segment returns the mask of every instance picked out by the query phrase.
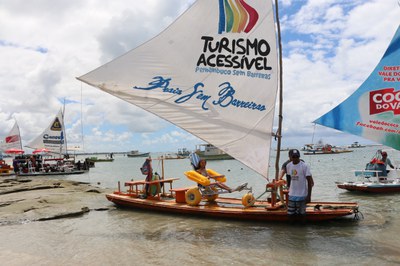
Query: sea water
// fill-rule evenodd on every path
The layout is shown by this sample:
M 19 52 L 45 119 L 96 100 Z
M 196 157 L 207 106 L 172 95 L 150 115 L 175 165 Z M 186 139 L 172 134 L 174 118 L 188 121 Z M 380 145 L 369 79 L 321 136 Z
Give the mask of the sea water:
M 400 193 L 379 195 L 352 193 L 336 188 L 335 181 L 346 181 L 354 179 L 352 170 L 362 169 L 380 147 L 355 148 L 351 153 L 328 155 L 301 156 L 310 165 L 315 183 L 312 200 L 319 201 L 359 202 L 363 219 L 356 221 L 348 219 L 320 224 L 296 225 L 212 219 L 118 208 L 111 208 L 107 211 L 92 211 L 82 217 L 4 226 L 0 226 L 0 261 L 2 265 L 340 265 L 345 264 L 368 265 L 391 265 L 400 263 Z M 104 188 L 117 189 L 117 181 L 139 180 L 144 178 L 139 169 L 144 162 L 144 158 L 130 158 L 123 156 L 116 156 L 114 162 L 99 162 L 87 174 L 63 177 L 72 180 L 87 182 Z M 232 187 L 248 182 L 257 196 L 264 191 L 267 180 L 235 160 L 209 161 L 207 167 L 227 176 L 227 184 Z M 184 177 L 183 172 L 191 169 L 188 159 L 164 161 L 164 173 L 162 173 L 162 162 L 154 159 L 153 169 L 167 178 L 177 177 L 174 187 L 192 186 L 193 182 Z M 400 166 L 400 155 L 396 150 L 385 149 L 393 163 Z M 271 179 L 274 175 L 274 158 L 270 161 Z M 115 206 L 104 197 L 104 206 Z M 287 159 L 287 152 L 283 152 L 280 164 Z

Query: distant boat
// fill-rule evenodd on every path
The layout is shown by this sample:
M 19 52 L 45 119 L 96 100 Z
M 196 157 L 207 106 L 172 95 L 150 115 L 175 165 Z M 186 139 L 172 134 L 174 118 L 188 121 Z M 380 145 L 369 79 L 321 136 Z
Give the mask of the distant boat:
M 179 149 L 177 155 L 179 156 L 188 157 L 190 153 L 190 151 L 189 151 L 185 148 L 181 148 L 183 149 Z
M 352 148 L 363 148 L 367 146 L 363 145 L 362 145 L 357 142 L 355 142 L 347 147 Z
M 17 122 L 15 121 L 14 125 L 10 132 L 6 135 L 4 139 L 0 144 L 0 176 L 7 176 L 12 175 L 14 174 L 13 167 L 5 162 L 2 157 L 4 157 L 2 152 L 5 152 L 9 154 L 7 155 L 13 154 L 15 154 L 13 155 L 25 153 L 22 149 L 21 139 L 20 134 L 19 128 Z
M 14 125 L 10 132 L 5 137 L 0 144 L 0 151 L 5 152 L 8 150 L 22 151 L 23 154 L 23 152 L 20 133 L 19 127 L 16 121 L 15 121 Z M 13 154 L 19 154 L 22 152 L 17 152 Z
M 184 159 L 188 157 L 186 156 L 182 156 L 178 154 L 174 153 L 167 153 L 163 155 L 160 157 L 163 159 L 169 160 L 174 159 Z
M 127 154 L 128 157 L 148 157 L 150 154 L 150 152 L 140 152 L 137 150 L 133 150 L 128 153 Z
M 46 129 L 36 138 L 26 146 L 35 150 L 36 154 L 20 156 L 16 157 L 13 161 L 14 168 L 16 168 L 16 174 L 20 176 L 58 175 L 81 174 L 89 169 L 81 170 L 79 166 L 75 162 L 75 158 L 70 158 L 67 152 L 67 147 L 65 138 L 64 115 L 61 108 L 57 114 Z M 58 157 L 50 157 L 51 154 Z
M 13 167 L 7 164 L 4 160 L 0 159 L 0 176 L 7 176 L 12 175 L 14 174 L 13 169 Z
M 345 148 L 338 147 L 335 147 L 329 144 L 326 144 L 322 146 L 316 146 L 309 144 L 308 144 L 303 148 L 304 152 L 305 150 L 304 155 L 317 155 L 332 154 L 336 154 L 352 152 L 353 151 Z
M 200 156 L 201 159 L 210 160 L 221 160 L 234 159 L 232 156 L 226 153 L 214 146 L 210 144 L 199 144 L 201 145 L 197 145 L 196 148 L 195 153 Z
M 90 162 L 112 162 L 115 160 L 112 158 L 102 158 L 94 157 L 90 157 L 85 159 L 89 160 L 87 161 Z

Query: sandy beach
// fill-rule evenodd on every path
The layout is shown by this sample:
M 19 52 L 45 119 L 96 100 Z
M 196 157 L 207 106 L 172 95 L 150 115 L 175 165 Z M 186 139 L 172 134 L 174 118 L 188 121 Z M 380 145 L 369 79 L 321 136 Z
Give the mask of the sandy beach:
M 87 183 L 45 177 L 19 178 L 12 175 L 7 177 L 0 177 L 0 225 L 6 225 L 66 218 L 82 216 L 91 211 L 103 211 L 112 208 L 105 198 L 105 193 L 110 192 L 105 189 L 93 186 Z

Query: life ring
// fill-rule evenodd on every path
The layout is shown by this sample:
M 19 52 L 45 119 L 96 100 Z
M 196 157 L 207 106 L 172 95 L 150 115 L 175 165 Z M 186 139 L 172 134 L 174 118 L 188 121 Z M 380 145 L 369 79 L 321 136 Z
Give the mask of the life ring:
M 215 201 L 218 197 L 220 195 L 216 194 L 212 194 L 214 195 L 209 195 L 205 196 L 206 200 L 210 202 Z M 219 190 L 215 187 L 212 187 L 211 189 L 216 192 Z
M 187 191 L 186 190 L 185 197 L 186 203 L 191 206 L 197 206 L 200 202 L 202 197 L 200 192 L 198 188 L 192 188 Z
M 248 207 L 253 205 L 255 200 L 255 199 L 252 193 L 249 193 L 245 194 L 242 198 L 242 202 L 243 206 Z
M 210 180 L 208 178 L 193 170 L 192 170 L 184 173 L 189 179 L 195 182 L 204 186 L 209 186 L 210 184 Z
M 207 172 L 210 177 L 219 182 L 226 182 L 226 176 L 220 174 L 211 169 L 206 169 Z

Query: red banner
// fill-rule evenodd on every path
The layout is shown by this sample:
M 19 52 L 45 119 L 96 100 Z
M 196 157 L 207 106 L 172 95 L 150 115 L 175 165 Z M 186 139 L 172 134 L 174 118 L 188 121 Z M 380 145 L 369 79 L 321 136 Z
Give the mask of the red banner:
M 391 111 L 396 115 L 400 114 L 400 91 L 395 91 L 395 89 L 393 88 L 384 88 L 384 89 L 373 91 L 370 92 L 370 115 L 372 115 Z

